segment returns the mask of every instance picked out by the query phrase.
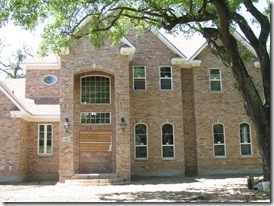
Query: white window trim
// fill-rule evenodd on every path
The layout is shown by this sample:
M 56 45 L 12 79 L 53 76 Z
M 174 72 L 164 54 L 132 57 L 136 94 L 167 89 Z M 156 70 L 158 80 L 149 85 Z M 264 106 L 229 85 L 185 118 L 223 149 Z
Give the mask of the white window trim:
M 138 123 L 134 125 L 134 158 L 137 160 L 147 160 L 149 159 L 148 146 L 148 125 L 144 123 Z M 136 125 L 138 125 L 141 124 L 146 125 L 146 145 L 142 146 L 142 147 L 146 146 L 147 153 L 147 157 L 145 158 L 137 158 L 136 155 L 136 147 L 138 147 L 136 144 L 136 133 L 135 128 L 136 130 Z
M 147 89 L 146 73 L 146 66 L 140 65 L 134 65 L 133 68 L 132 72 L 133 70 L 133 90 L 136 91 L 146 91 Z M 141 77 L 137 78 L 139 77 L 135 78 L 134 75 L 134 68 L 136 67 L 144 67 L 145 75 L 145 77 Z M 145 81 L 145 89 L 135 89 L 135 79 L 144 79 Z
M 238 129 L 239 127 L 239 133 L 240 149 L 240 153 L 241 157 L 253 157 L 253 151 L 252 142 L 251 125 L 249 123 L 245 122 L 242 122 L 240 123 Z M 241 124 L 247 124 L 249 126 L 250 136 L 250 143 L 241 143 L 241 129 L 240 131 L 241 127 Z M 243 144 L 250 144 L 251 154 L 247 155 L 242 155 L 241 146 Z
M 161 91 L 172 91 L 173 89 L 173 70 L 172 66 L 166 65 L 162 65 L 160 66 L 159 67 L 159 86 Z M 171 81 L 171 89 L 161 89 L 161 80 L 163 79 L 170 79 Z M 161 77 L 161 68 L 163 67 L 170 67 L 171 71 L 171 77 Z
M 219 68 L 210 68 L 209 71 L 209 85 L 209 89 L 211 93 L 222 93 L 223 92 L 222 79 L 222 70 Z M 219 91 L 212 91 L 211 88 L 211 81 L 219 81 L 220 82 L 220 86 L 221 90 Z M 215 70 L 218 69 L 220 73 L 220 79 L 218 80 L 212 79 L 210 78 L 211 72 L 210 73 L 211 70 Z
M 80 124 L 83 125 L 110 125 L 111 123 L 111 113 L 110 112 L 80 112 Z M 82 113 L 94 113 L 98 114 L 99 113 L 99 114 L 106 113 L 104 114 L 108 113 L 110 116 L 110 123 L 97 123 L 99 124 L 93 123 L 82 123 L 81 119 L 82 121 L 81 117 Z
M 54 138 L 53 131 L 53 126 L 52 124 L 38 124 L 38 135 L 37 150 L 37 154 L 40 156 L 51 156 L 53 153 L 53 136 Z M 44 126 L 44 153 L 39 153 L 39 149 L 40 133 L 40 126 L 42 125 Z M 46 148 L 47 150 L 47 134 L 46 136 L 47 132 L 46 134 L 47 129 L 46 129 L 48 125 L 52 126 L 51 127 L 51 135 L 52 133 L 51 140 L 51 153 L 45 153 L 46 150 L 47 152 Z
M 176 158 L 175 153 L 176 155 L 175 144 L 175 136 L 174 125 L 168 122 L 167 122 L 163 124 L 162 123 L 160 130 L 161 128 L 161 155 L 163 160 L 175 160 Z M 162 126 L 166 124 L 168 124 L 172 125 L 173 131 L 173 145 L 169 145 L 172 146 L 173 146 L 173 155 L 175 156 L 171 157 L 163 157 L 163 147 L 167 145 L 163 145 L 163 140 L 162 135 L 163 137 L 162 130 Z
M 111 86 L 112 86 L 111 77 L 104 75 L 84 75 L 86 76 L 82 76 L 80 79 L 80 104 L 83 105 L 110 105 L 111 103 L 112 96 L 111 89 L 112 91 Z M 81 102 L 82 96 L 82 79 L 86 77 L 90 77 L 92 76 L 96 76 L 105 77 L 109 79 L 109 83 L 110 85 L 109 90 L 110 98 L 110 102 L 108 103 L 83 103 Z
M 212 130 L 213 142 L 213 154 L 214 158 L 226 158 L 226 138 L 225 129 L 225 125 L 221 123 L 217 122 L 218 123 L 214 123 L 212 126 Z M 224 142 L 225 143 L 219 143 L 215 144 L 214 139 L 214 128 L 213 126 L 217 124 L 219 124 L 223 125 Z M 216 157 L 215 152 L 215 145 L 224 145 L 224 155 L 220 156 L 222 155 L 217 155 Z

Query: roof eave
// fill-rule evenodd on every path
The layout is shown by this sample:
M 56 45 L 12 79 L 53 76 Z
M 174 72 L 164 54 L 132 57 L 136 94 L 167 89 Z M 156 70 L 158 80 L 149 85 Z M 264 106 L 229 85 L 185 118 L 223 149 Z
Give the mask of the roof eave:
M 14 118 L 21 118 L 29 122 L 60 122 L 60 115 L 32 115 L 26 112 L 22 111 L 17 111 L 18 110 L 14 111 L 10 111 L 11 117 Z
M 172 58 L 171 60 L 171 64 L 175 65 L 179 65 L 181 69 L 182 68 L 185 68 L 200 67 L 202 62 L 202 60 L 196 60 L 186 61 L 185 59 L 181 58 Z
M 4 84 L 0 83 L 0 91 L 2 91 L 8 98 L 19 110 L 23 112 L 28 113 L 30 114 L 27 108 L 24 107 L 20 102 L 12 93 L 8 88 L 6 88 Z

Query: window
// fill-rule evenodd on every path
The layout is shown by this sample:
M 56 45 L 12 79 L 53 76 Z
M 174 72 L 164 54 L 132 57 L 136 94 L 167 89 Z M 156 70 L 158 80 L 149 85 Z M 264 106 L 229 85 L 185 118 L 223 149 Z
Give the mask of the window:
M 101 76 L 89 76 L 87 77 L 83 77 L 81 80 L 81 103 L 86 104 L 106 104 L 110 103 L 110 78 Z
M 136 125 L 135 126 L 135 158 L 138 159 L 147 159 L 148 157 L 147 137 L 147 126 L 144 124 L 138 124 Z
M 162 155 L 164 159 L 173 158 L 174 158 L 174 140 L 173 129 L 173 125 L 169 124 L 166 124 L 162 125 Z
M 57 81 L 57 77 L 56 76 L 48 75 L 50 76 L 45 76 L 43 79 L 43 83 L 47 84 L 48 85 L 52 85 L 56 83 Z
M 86 112 L 82 112 L 81 115 L 81 124 L 110 124 L 111 120 L 110 119 L 110 113 L 103 113 L 89 112 L 91 113 Z
M 243 156 L 247 155 L 251 155 L 252 154 L 251 151 L 252 151 L 251 148 L 251 141 L 250 128 L 249 124 L 245 123 L 241 123 L 243 124 L 240 124 L 240 139 L 241 151 L 241 155 Z
M 161 90 L 172 90 L 172 71 L 171 67 L 167 66 L 160 67 L 160 86 Z
M 48 125 L 46 124 L 44 125 L 39 125 L 38 138 L 38 154 L 52 154 L 52 134 L 53 136 L 52 127 L 53 129 L 52 125 Z
M 225 141 L 224 126 L 221 124 L 214 124 L 213 127 L 214 144 L 214 156 L 225 156 Z
M 134 86 L 134 90 L 145 90 L 146 88 L 146 70 L 144 66 L 134 66 L 133 69 Z
M 211 92 L 215 92 L 222 91 L 221 76 L 221 70 L 219 69 L 210 69 L 210 90 Z

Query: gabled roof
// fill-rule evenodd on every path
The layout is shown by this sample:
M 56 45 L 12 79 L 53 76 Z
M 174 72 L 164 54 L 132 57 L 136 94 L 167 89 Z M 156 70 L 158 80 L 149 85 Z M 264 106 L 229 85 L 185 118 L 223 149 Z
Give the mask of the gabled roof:
M 180 57 L 184 59 L 188 59 L 187 58 L 183 52 L 176 47 L 172 42 L 168 40 L 164 34 L 163 36 L 163 33 L 153 28 L 152 27 L 152 32 L 165 44 L 168 48 Z
M 241 43 L 256 57 L 257 57 L 257 55 L 255 51 L 248 41 L 238 32 L 236 30 L 232 30 L 231 33 L 234 37 L 237 40 Z M 208 41 L 206 41 L 188 60 L 189 61 L 193 60 L 194 59 L 208 46 Z
M 59 121 L 60 119 L 60 108 L 59 104 L 57 105 L 36 105 L 34 101 L 34 100 L 26 98 L 25 97 L 25 79 L 24 78 L 20 79 L 8 79 L 2 82 L 0 80 L 0 91 L 2 91 L 11 101 L 18 109 L 19 110 L 10 111 L 12 117 L 18 118 L 16 117 L 22 118 L 28 121 Z

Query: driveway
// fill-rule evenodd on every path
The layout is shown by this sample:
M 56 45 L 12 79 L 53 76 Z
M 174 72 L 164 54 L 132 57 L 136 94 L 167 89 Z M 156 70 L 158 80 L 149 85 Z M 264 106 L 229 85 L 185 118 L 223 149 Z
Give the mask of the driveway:
M 130 184 L 121 185 L 99 186 L 70 186 L 54 182 L 32 182 L 16 184 L 11 185 L 11 184 L 0 185 L 0 202 L 270 202 L 270 191 L 267 192 L 255 190 L 249 190 L 247 187 L 247 176 L 235 176 L 214 175 L 216 176 L 178 177 L 151 177 L 133 178 Z

